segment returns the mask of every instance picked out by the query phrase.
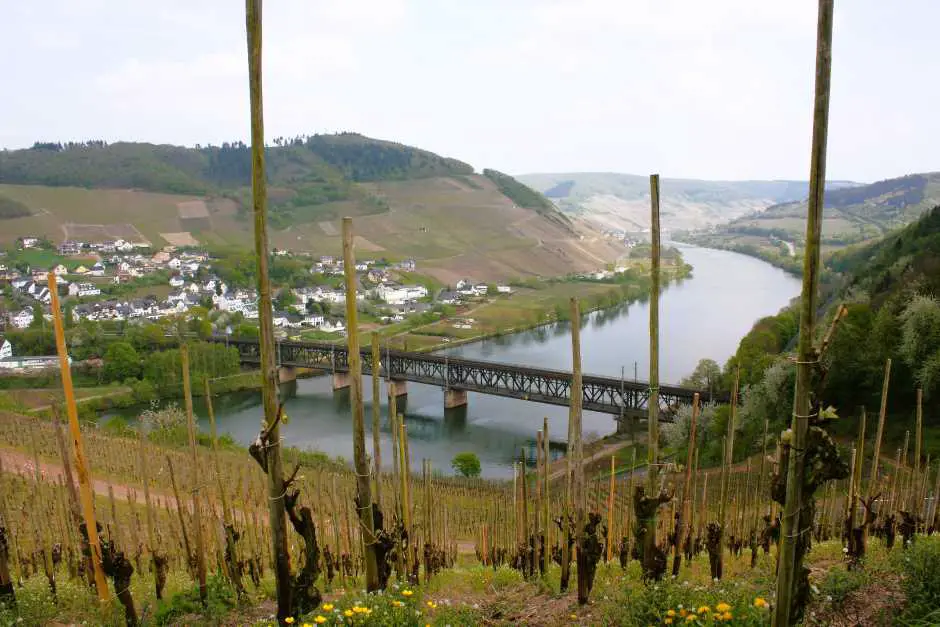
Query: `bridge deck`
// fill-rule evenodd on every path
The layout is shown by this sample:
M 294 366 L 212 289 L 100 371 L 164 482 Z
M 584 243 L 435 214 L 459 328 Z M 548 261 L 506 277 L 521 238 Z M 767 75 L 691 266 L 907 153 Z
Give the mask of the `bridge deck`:
M 407 352 L 396 350 L 382 350 L 380 376 L 437 386 L 446 389 L 457 389 L 567 407 L 570 399 L 571 372 L 520 365 L 466 359 L 437 354 Z M 583 375 L 582 382 L 584 409 L 621 416 L 643 418 L 648 412 L 649 384 L 596 375 Z M 322 342 L 277 342 L 277 365 L 321 369 L 333 372 L 349 372 L 346 346 Z M 681 404 L 691 404 L 694 394 L 698 392 L 703 403 L 728 401 L 721 395 L 710 396 L 709 392 L 662 384 L 658 391 L 663 420 L 669 420 Z M 237 348 L 243 363 L 260 363 L 260 347 L 257 341 L 214 339 Z M 371 374 L 371 348 L 362 348 L 362 374 Z

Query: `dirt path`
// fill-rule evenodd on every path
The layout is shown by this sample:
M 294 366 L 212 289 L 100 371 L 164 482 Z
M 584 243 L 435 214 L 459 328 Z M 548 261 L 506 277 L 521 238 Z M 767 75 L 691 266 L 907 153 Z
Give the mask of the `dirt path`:
M 35 480 L 35 465 L 32 457 L 16 450 L 0 448 L 0 460 L 2 460 L 3 472 L 23 475 L 30 480 Z M 119 483 L 112 483 L 106 480 L 93 478 L 92 484 L 95 494 L 105 496 L 109 495 L 109 486 L 113 489 L 115 498 L 126 501 L 131 493 L 142 496 L 143 488 Z M 45 480 L 57 483 L 66 477 L 62 465 L 40 460 L 40 472 Z M 172 508 L 176 508 L 175 500 L 171 495 L 151 491 L 152 500 L 160 499 L 164 501 Z

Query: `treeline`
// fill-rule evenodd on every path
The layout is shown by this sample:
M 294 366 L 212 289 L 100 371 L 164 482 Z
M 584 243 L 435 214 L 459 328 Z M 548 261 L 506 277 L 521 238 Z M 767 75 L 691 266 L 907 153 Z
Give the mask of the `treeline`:
M 531 209 L 553 221 L 564 228 L 571 229 L 571 224 L 569 218 L 559 211 L 552 202 L 548 200 L 545 196 L 508 175 L 493 169 L 484 169 L 482 173 L 495 184 L 501 193 L 520 207 Z
M 220 146 L 197 146 L 193 148 L 142 143 L 89 141 L 85 142 L 38 142 L 29 149 L 0 152 L 0 183 L 31 184 L 93 188 L 134 188 L 157 192 L 203 194 L 237 190 L 251 186 L 251 163 L 249 146 L 240 141 L 224 143 Z M 272 206 L 301 207 L 322 204 L 352 197 L 352 181 L 396 180 L 437 176 L 473 174 L 473 168 L 462 162 L 402 144 L 371 139 L 355 133 L 303 136 L 288 140 L 279 139 L 266 149 L 268 183 L 282 189 L 272 189 Z

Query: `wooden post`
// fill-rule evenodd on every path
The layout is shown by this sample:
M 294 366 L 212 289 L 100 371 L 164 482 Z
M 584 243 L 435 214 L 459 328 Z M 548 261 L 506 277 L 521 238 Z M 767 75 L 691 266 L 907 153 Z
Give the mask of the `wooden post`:
M 648 479 L 647 494 L 648 498 L 655 498 L 659 490 L 658 448 L 659 432 L 658 428 L 659 406 L 659 310 L 660 275 L 660 183 L 659 174 L 651 174 L 650 179 L 651 212 L 651 280 L 649 315 L 649 336 L 650 358 L 648 416 L 648 468 L 647 473 Z M 652 549 L 655 545 L 655 515 L 646 538 L 647 545 Z
M 346 293 L 345 302 L 349 375 L 351 380 L 350 390 L 353 430 L 353 445 L 354 461 L 357 477 L 357 509 L 363 540 L 363 551 L 367 592 L 373 592 L 379 589 L 379 585 L 374 528 L 369 467 L 365 446 L 363 397 L 362 386 L 361 359 L 357 323 L 357 284 L 353 238 L 352 219 L 344 216 L 342 225 L 344 269 Z M 376 343 L 373 341 L 373 364 L 376 356 Z M 377 422 L 377 410 L 373 411 L 373 423 Z M 373 386 L 373 391 L 377 386 L 377 382 Z
M 382 504 L 381 495 L 382 468 L 381 463 L 380 424 L 381 419 L 380 412 L 380 376 L 381 366 L 379 340 L 378 334 L 374 331 L 371 336 L 372 364 L 372 428 L 373 450 L 373 460 L 375 479 L 375 501 L 381 509 Z
M 285 498 L 286 488 L 283 473 L 280 439 L 280 418 L 278 404 L 278 375 L 275 360 L 275 348 L 272 301 L 268 270 L 269 256 L 266 224 L 267 202 L 267 185 L 264 156 L 265 151 L 263 113 L 262 76 L 262 0 L 246 0 L 246 20 L 251 128 L 252 188 L 254 238 L 259 299 L 259 334 L 263 408 L 262 433 L 268 435 L 263 443 L 268 489 L 269 522 L 275 577 L 275 595 L 277 602 L 277 619 L 282 624 L 294 613 L 289 551 L 287 540 Z
M 171 457 L 168 453 L 165 458 L 166 460 L 171 481 L 171 485 L 175 499 L 185 554 L 185 562 L 188 570 L 192 576 L 191 564 L 193 556 L 185 521 L 184 508 L 179 492 Z
M 609 492 L 608 497 L 608 526 L 606 542 L 606 561 L 610 562 L 613 557 L 614 526 L 615 486 L 615 456 L 611 454 L 610 463 Z
M 185 407 L 186 411 L 189 443 L 192 457 L 194 480 L 192 488 L 193 516 L 195 547 L 196 571 L 201 601 L 205 605 L 207 601 L 207 581 L 205 557 L 205 548 L 202 527 L 200 488 L 202 478 L 199 468 L 195 422 L 194 418 L 190 375 L 188 345 L 184 343 L 180 346 Z
M 871 498 L 877 488 L 878 471 L 885 420 L 887 400 L 892 360 L 889 358 L 886 360 L 879 414 L 879 420 L 873 450 L 873 458 L 871 467 L 868 487 L 866 497 Z
M 94 573 L 95 585 L 99 600 L 103 603 L 107 602 L 109 594 L 102 564 L 102 553 L 98 535 L 90 473 L 84 451 L 73 387 L 62 318 L 59 302 L 55 276 L 51 271 L 48 275 L 49 290 L 51 297 L 51 308 L 54 319 L 54 328 L 61 376 L 73 448 L 83 516 L 88 536 Z
M 550 466 L 551 460 L 550 455 L 549 438 L 548 421 L 547 417 L 543 417 L 542 441 L 543 449 L 543 464 L 544 470 L 542 479 L 544 496 L 543 503 L 543 516 L 545 540 L 545 550 L 547 554 L 545 558 L 547 568 L 551 562 L 549 557 L 552 545 L 551 540 L 553 535 L 552 526 L 552 522 L 550 518 L 551 498 L 549 478 Z
M 810 188 L 804 259 L 802 292 L 800 303 L 800 329 L 798 345 L 797 374 L 794 402 L 784 514 L 782 520 L 778 558 L 776 595 L 777 600 L 773 624 L 777 627 L 786 627 L 791 624 L 796 578 L 803 565 L 797 550 L 797 542 L 803 532 L 800 513 L 803 506 L 804 459 L 813 386 L 814 364 L 819 356 L 813 345 L 818 302 L 821 230 L 824 204 L 827 135 L 828 128 L 833 10 L 833 0 L 819 0 L 816 60 L 814 115 L 811 156 Z
M 693 487 L 692 478 L 693 463 L 696 447 L 696 431 L 700 400 L 699 393 L 694 393 L 693 400 L 685 474 L 682 509 L 679 515 L 679 520 L 676 526 L 675 547 L 672 574 L 674 578 L 678 576 L 681 563 L 682 545 L 686 536 L 685 530 L 691 517 L 691 500 Z
M 411 560 L 411 546 L 414 542 L 411 525 L 411 512 L 409 488 L 410 480 L 410 467 L 407 446 L 407 437 L 406 426 L 402 419 L 399 424 L 400 462 L 401 492 L 401 504 L 404 528 L 407 535 L 409 544 L 406 551 L 404 546 L 401 552 L 404 557 L 404 565 L 407 573 Z

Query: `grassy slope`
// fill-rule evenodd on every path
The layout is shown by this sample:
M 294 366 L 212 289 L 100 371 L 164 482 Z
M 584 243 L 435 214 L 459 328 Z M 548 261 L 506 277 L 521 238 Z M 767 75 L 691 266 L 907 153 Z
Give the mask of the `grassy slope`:
M 268 160 L 271 173 L 271 246 L 326 255 L 340 253 L 339 221 L 342 216 L 355 216 L 359 257 L 417 258 L 421 272 L 452 284 L 461 278 L 503 280 L 531 274 L 558 275 L 601 267 L 621 253 L 584 224 L 563 218 L 550 204 L 527 208 L 506 197 L 489 178 L 472 174 L 471 166 L 411 147 L 349 134 L 308 138 L 305 144 L 269 148 Z M 4 221 L 0 244 L 7 244 L 22 234 L 43 235 L 53 240 L 119 237 L 148 240 L 158 247 L 168 243 L 161 233 L 188 232 L 201 243 L 249 246 L 251 225 L 244 212 L 242 147 L 197 150 L 139 144 L 122 144 L 114 151 L 101 147 L 54 151 L 14 151 L 3 156 L 8 165 L 12 155 L 19 155 L 18 169 L 0 176 L 0 194 L 28 206 L 34 215 Z M 172 186 L 181 188 L 197 179 L 208 191 L 198 194 L 172 194 L 138 189 L 86 189 L 102 182 L 84 169 L 88 157 L 94 164 L 126 164 L 130 149 L 149 155 L 142 163 L 143 172 L 119 170 L 109 182 L 144 181 L 146 187 L 165 185 L 169 164 L 179 164 Z M 205 199 L 209 217 L 200 221 L 179 218 L 179 203 Z M 37 181 L 82 183 L 85 187 L 20 184 Z M 163 178 L 149 179 L 145 175 L 157 161 Z M 75 228 L 73 224 L 105 226 Z M 12 178 L 22 183 L 1 183 Z

